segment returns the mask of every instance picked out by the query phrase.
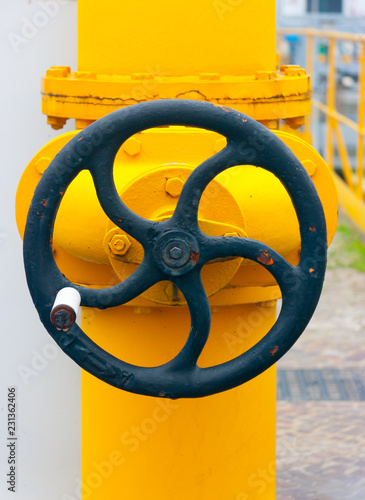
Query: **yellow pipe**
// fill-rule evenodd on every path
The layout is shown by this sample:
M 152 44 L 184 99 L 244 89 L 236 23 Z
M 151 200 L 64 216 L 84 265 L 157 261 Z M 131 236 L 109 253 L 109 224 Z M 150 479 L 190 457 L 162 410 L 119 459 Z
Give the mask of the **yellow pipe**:
M 327 84 L 327 88 L 328 96 L 327 103 L 329 108 L 331 112 L 335 109 L 336 89 L 335 68 L 335 60 L 336 40 L 331 38 L 329 48 L 328 65 Z M 333 166 L 333 158 L 334 154 L 333 149 L 333 140 L 332 136 L 333 130 L 333 126 L 332 117 L 328 116 L 327 119 L 327 131 L 326 154 L 326 162 L 331 166 Z
M 359 34 L 350 33 L 346 33 L 341 31 L 331 30 L 326 30 L 311 28 L 282 28 L 278 30 L 278 34 L 295 34 L 307 36 L 311 36 L 321 38 L 327 38 L 341 40 L 347 40 L 355 42 L 364 43 L 365 41 L 365 35 Z
M 188 498 L 192 500 L 244 499 L 271 500 L 275 498 L 275 369 L 272 369 L 248 384 L 225 393 L 197 400 L 162 401 L 126 393 L 102 383 L 86 373 L 82 373 L 82 465 L 83 499 L 112 500 L 122 497 L 128 500 L 180 500 Z M 175 93 L 179 94 L 179 77 L 189 77 L 198 91 L 204 85 L 224 89 L 228 79 L 247 75 L 248 80 L 270 86 L 276 68 L 275 21 L 275 0 L 265 0 L 261 2 L 194 0 L 166 4 L 165 0 L 131 2 L 109 1 L 107 7 L 98 0 L 78 0 L 79 20 L 78 69 L 82 78 L 82 71 L 110 75 L 127 75 L 140 86 L 158 85 L 148 91 L 157 94 L 164 89 L 158 84 L 160 76 L 177 80 Z M 171 357 L 182 344 L 189 330 L 189 314 L 186 307 L 131 307 L 127 306 L 104 311 L 84 311 L 83 325 L 86 332 L 104 348 L 123 359 L 143 365 L 156 364 Z M 244 350 L 267 331 L 276 319 L 271 287 L 264 289 L 265 306 L 252 304 L 221 306 L 212 316 L 212 334 L 200 363 L 211 366 Z M 169 132 L 168 141 L 174 149 L 180 133 Z M 140 155 L 134 155 L 131 161 L 138 165 Z M 195 92 L 184 97 L 200 98 Z M 170 162 L 176 162 L 176 153 L 171 155 Z M 202 151 L 198 143 L 193 152 Z M 142 145 L 142 153 L 151 151 Z M 147 76 L 152 74 L 157 76 L 151 81 Z
M 311 79 L 313 78 L 313 70 L 314 72 L 313 60 L 314 40 L 312 36 L 308 36 L 307 40 L 306 53 L 306 70 L 309 75 L 310 75 Z M 308 114 L 306 118 L 306 132 L 311 133 L 312 120 L 311 115 L 312 114 Z M 311 86 L 312 88 L 312 83 Z
M 339 202 L 342 208 L 346 211 L 349 216 L 359 229 L 365 233 L 365 205 L 362 201 L 358 199 L 345 182 L 334 172 L 334 179 L 339 198 Z
M 335 110 L 330 110 L 330 108 L 316 99 L 312 99 L 312 105 L 327 115 L 352 129 L 353 130 L 363 137 L 365 136 L 365 129 L 361 129 L 359 125 L 354 121 L 348 118 L 344 115 Z
M 276 371 L 275 366 L 249 383 L 224 393 L 200 399 L 164 400 L 131 394 L 114 388 L 83 372 L 82 379 L 82 465 L 83 499 L 102 500 L 115 500 L 122 498 L 129 500 L 227 500 L 231 499 L 270 500 L 275 499 L 275 427 Z M 140 315 L 128 306 L 103 311 L 83 310 L 83 325 L 89 335 L 100 345 L 116 356 L 148 366 L 164 362 L 183 345 L 189 326 L 187 307 L 171 308 L 157 308 Z M 223 307 L 213 312 L 211 335 L 199 365 L 204 366 L 221 362 L 239 354 L 261 338 L 276 319 L 275 301 L 255 306 L 251 304 Z
M 340 156 L 342 160 L 343 168 L 343 173 L 347 183 L 352 191 L 354 187 L 352 176 L 352 171 L 350 161 L 345 143 L 342 135 L 341 130 L 337 122 L 334 122 L 334 128 L 337 138 L 338 147 Z
M 361 51 L 359 61 L 359 77 L 358 116 L 359 128 L 363 134 L 359 133 L 358 136 L 357 161 L 357 190 L 356 190 L 358 198 L 362 200 L 364 196 L 363 189 L 364 161 L 364 143 L 365 121 L 365 42 L 361 44 Z

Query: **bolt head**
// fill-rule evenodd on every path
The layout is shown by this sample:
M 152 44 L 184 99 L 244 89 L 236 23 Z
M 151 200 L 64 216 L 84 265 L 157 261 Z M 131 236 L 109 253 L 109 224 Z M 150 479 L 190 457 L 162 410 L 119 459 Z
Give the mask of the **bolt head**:
M 256 81 L 257 80 L 266 80 L 275 79 L 277 78 L 277 74 L 276 71 L 257 71 L 255 74 Z
M 41 174 L 43 174 L 49 165 L 51 161 L 52 160 L 48 157 L 40 157 L 35 163 L 35 167 L 37 171 Z
M 71 68 L 67 66 L 52 66 L 51 68 L 46 71 L 46 75 L 52 77 L 66 77 L 70 74 Z
M 134 137 L 130 137 L 123 145 L 123 150 L 130 156 L 135 156 L 139 154 L 141 150 L 141 141 Z
M 165 188 L 166 193 L 175 198 L 179 197 L 181 193 L 184 183 L 184 182 L 181 178 L 177 177 L 172 177 L 174 178 L 167 179 L 166 183 Z
M 111 251 L 114 255 L 125 255 L 129 249 L 131 245 L 131 243 L 129 239 L 126 235 L 121 235 L 116 234 L 112 238 L 109 243 L 109 247 Z
M 67 119 L 65 118 L 53 116 L 47 116 L 47 123 L 55 130 L 59 130 L 63 128 L 63 127 L 66 123 Z
M 170 249 L 169 254 L 172 259 L 177 260 L 180 258 L 181 258 L 183 252 L 182 249 L 176 246 L 175 246 Z
M 307 172 L 311 177 L 315 174 L 317 167 L 317 166 L 312 160 L 308 159 L 307 159 L 302 162 L 302 163 Z
M 215 153 L 217 153 L 223 149 L 227 144 L 227 140 L 224 138 L 220 138 L 215 141 L 214 148 L 213 148 Z

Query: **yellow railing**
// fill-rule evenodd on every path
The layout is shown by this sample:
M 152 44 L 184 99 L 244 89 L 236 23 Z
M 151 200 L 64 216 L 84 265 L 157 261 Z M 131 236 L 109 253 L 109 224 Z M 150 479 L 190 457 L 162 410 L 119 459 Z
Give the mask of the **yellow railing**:
M 312 102 L 313 106 L 325 114 L 327 118 L 326 123 L 326 134 L 325 157 L 328 164 L 333 168 L 336 144 L 342 168 L 342 177 L 334 173 L 340 204 L 347 212 L 356 224 L 365 232 L 364 169 L 365 105 L 365 35 L 332 31 L 327 31 L 309 28 L 287 28 L 278 30 L 278 35 L 282 37 L 289 34 L 301 35 L 306 37 L 306 68 L 308 73 L 313 76 L 315 70 L 314 61 L 314 38 L 328 39 L 327 72 L 327 88 L 326 103 L 313 98 Z M 339 41 L 347 41 L 359 43 L 359 66 L 358 113 L 357 122 L 345 116 L 336 109 L 336 59 L 337 45 Z M 350 160 L 347 147 L 342 134 L 341 125 L 348 127 L 357 133 L 356 165 L 352 166 Z M 310 133 L 311 125 L 311 118 L 309 117 L 306 123 L 307 129 Z

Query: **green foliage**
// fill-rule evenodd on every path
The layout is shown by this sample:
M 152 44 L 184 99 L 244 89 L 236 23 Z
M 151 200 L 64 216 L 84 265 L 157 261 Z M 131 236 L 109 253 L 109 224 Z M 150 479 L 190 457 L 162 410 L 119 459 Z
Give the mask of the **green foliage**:
M 340 215 L 340 220 L 336 234 L 329 250 L 328 263 L 328 268 L 345 267 L 349 267 L 365 273 L 365 235 L 355 228 L 352 224 L 344 215 Z

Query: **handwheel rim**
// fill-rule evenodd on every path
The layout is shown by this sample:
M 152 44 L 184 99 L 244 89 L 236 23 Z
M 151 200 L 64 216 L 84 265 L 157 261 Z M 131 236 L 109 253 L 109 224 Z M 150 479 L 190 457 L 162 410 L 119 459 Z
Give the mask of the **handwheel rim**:
M 184 397 L 202 397 L 232 388 L 262 373 L 287 352 L 301 334 L 313 313 L 321 292 L 326 264 L 326 225 L 322 207 L 312 181 L 291 151 L 271 132 L 250 118 L 236 111 L 197 101 L 165 100 L 144 103 L 114 112 L 91 125 L 72 139 L 56 157 L 44 174 L 35 192 L 29 212 L 24 237 L 24 260 L 29 289 L 44 326 L 61 348 L 82 367 L 105 382 L 128 391 L 147 395 L 173 398 Z M 187 296 L 192 319 L 192 328 L 201 328 L 201 345 L 189 343 L 192 333 L 179 355 L 168 363 L 152 368 L 136 366 L 119 359 L 99 347 L 76 324 L 67 332 L 59 332 L 52 324 L 49 317 L 56 292 L 65 286 L 73 286 L 81 293 L 82 305 L 101 308 L 121 305 L 159 281 L 170 278 L 184 294 L 188 294 L 187 280 L 192 279 L 202 298 L 205 309 L 209 306 L 200 278 L 201 267 L 207 262 L 227 251 L 227 244 L 235 256 L 247 257 L 247 252 L 261 265 L 270 271 L 277 280 L 283 294 L 283 307 L 277 322 L 255 346 L 233 359 L 219 365 L 200 369 L 196 363 L 209 334 L 210 316 L 201 325 Z M 182 125 L 199 127 L 225 135 L 228 143 L 226 148 L 197 167 L 186 181 L 172 218 L 158 225 L 135 215 L 121 202 L 112 179 L 112 162 L 122 143 L 137 132 L 159 125 Z M 262 243 L 240 238 L 229 238 L 229 244 L 221 238 L 210 238 L 200 231 L 197 224 L 197 215 L 200 197 L 211 179 L 231 166 L 244 164 L 255 165 L 266 169 L 278 177 L 290 195 L 299 221 L 302 244 L 301 257 L 298 266 L 285 266 L 283 258 Z M 135 273 L 126 281 L 107 290 L 93 291 L 69 282 L 57 268 L 52 251 L 52 232 L 59 204 L 66 189 L 79 172 L 85 168 L 89 169 L 93 177 L 100 203 L 110 219 L 126 232 L 138 237 L 145 249 L 145 258 Z M 177 269 L 165 262 L 159 267 L 149 242 L 177 230 L 192 234 L 201 250 L 199 257 L 185 273 L 173 271 L 166 279 L 166 268 Z M 112 202 L 108 205 L 105 189 L 108 185 L 113 187 Z M 141 286 L 141 276 L 146 277 L 146 268 L 155 270 Z M 294 296 L 295 291 L 301 298 L 300 309 Z M 194 364 L 189 359 L 189 348 L 194 354 Z M 283 270 L 288 273 L 287 280 L 281 276 Z M 34 256 L 34 248 L 39 250 Z

